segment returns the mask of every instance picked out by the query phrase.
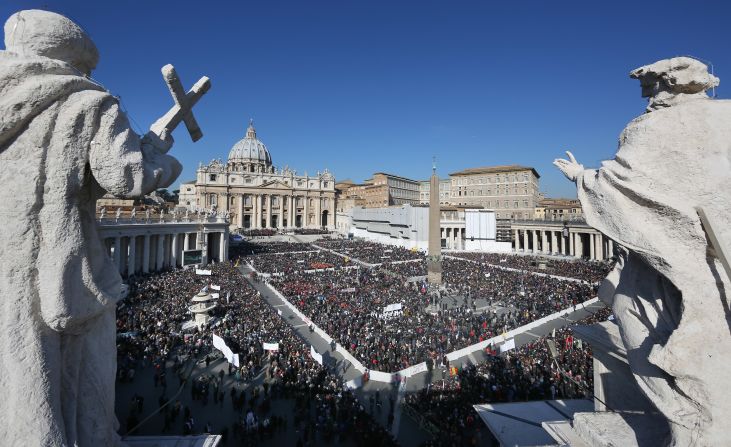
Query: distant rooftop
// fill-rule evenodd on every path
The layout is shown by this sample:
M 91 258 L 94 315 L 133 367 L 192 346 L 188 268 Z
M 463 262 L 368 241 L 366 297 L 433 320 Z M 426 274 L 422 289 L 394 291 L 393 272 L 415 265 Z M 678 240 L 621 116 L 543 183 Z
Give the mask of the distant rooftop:
M 472 168 L 464 169 L 464 170 L 448 174 L 452 176 L 479 174 L 490 174 L 511 172 L 520 171 L 531 170 L 538 179 L 540 176 L 536 170 L 532 167 L 528 167 L 520 165 L 501 165 L 499 166 L 492 166 Z

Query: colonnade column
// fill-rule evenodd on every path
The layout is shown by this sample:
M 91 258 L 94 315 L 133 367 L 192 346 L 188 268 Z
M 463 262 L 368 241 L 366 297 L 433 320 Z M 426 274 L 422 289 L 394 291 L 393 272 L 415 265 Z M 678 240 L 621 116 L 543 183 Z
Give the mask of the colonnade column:
M 176 268 L 178 267 L 178 246 L 177 242 L 179 234 L 175 233 L 171 235 L 171 265 Z
M 560 252 L 562 255 L 566 255 L 566 243 L 565 239 L 566 239 L 563 234 L 563 232 L 559 232 L 560 242 Z
M 538 253 L 538 235 L 536 230 L 529 230 L 532 231 L 533 241 L 533 253 Z
M 113 255 L 114 257 L 113 259 L 116 267 L 117 267 L 120 274 L 123 270 L 121 266 L 121 237 L 118 236 L 114 238 L 114 251 Z
M 145 234 L 143 241 L 143 249 L 142 268 L 142 272 L 146 274 L 149 273 L 150 251 L 150 234 Z
M 189 248 L 189 233 L 186 232 L 184 235 L 183 247 L 183 251 L 188 250 Z
M 550 253 L 548 246 L 548 241 L 547 234 L 546 230 L 538 230 L 541 234 L 541 252 L 545 254 Z
M 553 253 L 558 253 L 558 243 L 556 231 L 551 230 L 553 231 L 549 232 L 551 233 L 551 245 L 550 252 Z
M 529 247 L 528 232 L 528 230 L 524 229 L 523 230 L 523 251 L 524 253 L 528 251 Z
M 601 233 L 596 235 L 596 248 L 595 246 L 596 254 L 596 259 L 599 260 L 604 260 L 604 245 L 603 236 Z
M 590 260 L 592 260 L 596 259 L 595 254 L 596 254 L 595 243 L 595 237 L 596 235 L 592 233 L 589 233 L 589 240 L 590 256 Z
M 135 263 L 136 259 L 136 236 L 130 236 L 128 246 L 128 259 L 127 272 L 128 276 L 134 275 L 136 267 Z
M 570 253 L 569 251 L 570 256 L 575 256 L 575 246 L 574 233 L 569 232 L 568 236 L 570 248 Z
M 515 248 L 516 253 L 520 248 L 520 244 L 519 231 L 518 229 L 514 229 Z
M 224 262 L 226 259 L 226 237 L 227 239 L 225 232 L 221 232 L 220 234 L 219 232 L 220 237 L 219 244 L 219 262 Z
M 613 256 L 614 253 L 613 240 L 609 239 L 607 240 L 608 256 L 609 257 Z
M 155 269 L 159 271 L 163 269 L 164 253 L 164 245 L 165 239 L 163 234 L 157 234 L 157 241 L 156 260 Z

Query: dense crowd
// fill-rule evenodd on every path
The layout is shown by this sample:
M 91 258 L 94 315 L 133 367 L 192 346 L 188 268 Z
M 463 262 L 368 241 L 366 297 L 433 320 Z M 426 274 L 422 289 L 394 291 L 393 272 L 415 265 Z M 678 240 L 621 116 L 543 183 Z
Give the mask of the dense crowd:
M 439 429 L 434 445 L 474 445 L 478 429 L 483 424 L 472 406 L 476 404 L 538 400 L 569 399 L 590 397 L 593 389 L 593 360 L 591 346 L 574 337 L 571 328 L 565 327 L 548 336 L 542 337 L 515 350 L 499 356 L 491 348 L 487 347 L 488 361 L 477 365 L 471 365 L 454 372 L 446 374 L 444 379 L 406 397 L 406 403 Z M 611 311 L 606 308 L 594 315 L 576 324 L 589 324 L 607 319 Z M 558 356 L 554 362 L 547 343 L 548 339 L 555 342 Z
M 265 229 L 258 229 L 240 230 L 239 234 L 250 237 L 267 237 L 276 235 L 276 230 L 272 229 L 268 229 L 264 228 Z
M 393 246 L 388 246 L 374 242 L 369 242 L 361 240 L 333 240 L 321 239 L 316 242 L 317 245 L 357 259 L 368 264 L 378 264 L 388 262 L 420 259 L 424 259 L 424 254 L 416 250 L 412 250 Z
M 446 259 L 443 265 L 445 282 L 450 289 L 468 298 L 464 304 L 447 309 L 427 311 L 429 300 L 424 282 L 405 282 L 404 278 L 389 271 L 393 264 L 374 269 L 363 268 L 310 273 L 298 272 L 270 279 L 273 285 L 316 324 L 345 347 L 368 368 L 383 371 L 394 372 L 429 359 L 441 358 L 444 354 L 474 344 L 508 330 L 585 301 L 595 295 L 597 288 L 578 282 L 564 281 L 548 277 L 498 269 L 462 260 Z M 384 315 L 385 305 L 402 304 L 402 312 L 397 315 Z M 484 298 L 490 308 L 483 312 L 477 312 L 473 302 Z
M 184 367 L 196 361 L 208 361 L 219 354 L 212 347 L 212 333 L 221 336 L 232 350 L 239 354 L 240 368 L 229 366 L 228 375 L 237 382 L 251 380 L 263 370 L 266 378 L 262 393 L 257 386 L 247 402 L 246 394 L 232 387 L 230 397 L 222 390 L 223 375 L 197 377 L 189 382 L 192 400 L 212 399 L 223 406 L 223 399 L 230 399 L 233 411 L 240 417 L 234 427 L 215 427 L 218 432 L 230 433 L 239 445 L 254 445 L 257 439 L 269 435 L 281 425 L 284 418 L 271 412 L 272 399 L 295 399 L 294 421 L 302 445 L 317 444 L 316 438 L 339 442 L 348 439 L 358 445 L 388 445 L 393 443 L 390 435 L 367 414 L 337 376 L 311 358 L 308 346 L 279 315 L 259 295 L 230 263 L 212 264 L 212 276 L 199 276 L 192 270 L 180 270 L 158 274 L 130 281 L 130 294 L 118 307 L 118 377 L 120 381 L 134 380 L 136 371 L 153 366 L 156 387 L 162 386 L 161 406 L 166 400 L 166 388 L 171 376 L 176 373 L 181 384 L 185 380 Z M 195 328 L 187 334 L 181 331 L 182 324 L 191 318 L 187 311 L 191 297 L 202 289 L 213 284 L 221 287 L 217 308 L 212 313 L 215 319 L 210 327 Z M 205 431 L 210 427 L 196 427 L 189 409 L 179 402 L 164 407 L 165 424 L 162 428 L 163 433 L 180 424 L 185 435 Z M 142 405 L 136 400 L 127 417 L 126 431 L 139 421 Z M 263 342 L 280 344 L 278 351 L 264 351 Z M 169 372 L 167 367 L 171 362 L 173 366 Z
M 535 256 L 488 253 L 480 253 L 460 252 L 453 254 L 454 256 L 484 263 L 517 269 L 585 280 L 592 282 L 598 282 L 604 279 L 612 268 L 612 263 L 595 261 L 579 260 L 564 260 L 541 258 Z
M 295 228 L 293 233 L 300 235 L 323 235 L 330 234 L 331 231 L 326 229 L 304 228 Z
M 324 250 L 311 250 L 312 251 L 300 252 L 291 252 L 260 254 L 247 258 L 246 261 L 260 273 L 283 274 L 287 275 L 291 273 L 298 272 L 305 270 L 312 270 L 334 268 L 339 268 L 354 265 L 349 259 Z

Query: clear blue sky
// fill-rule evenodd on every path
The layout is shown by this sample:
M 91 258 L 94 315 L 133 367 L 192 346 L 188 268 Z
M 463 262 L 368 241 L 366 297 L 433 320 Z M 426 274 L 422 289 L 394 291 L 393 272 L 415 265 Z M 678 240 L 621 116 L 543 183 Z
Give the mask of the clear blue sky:
M 0 6 L 2 21 L 18 9 L 41 8 L 63 13 L 84 27 L 99 47 L 102 60 L 93 75 L 122 100 L 141 133 L 172 105 L 159 71 L 165 63 L 174 63 L 187 89 L 201 74 L 211 77 L 213 87 L 195 109 L 205 137 L 193 145 L 182 125 L 175 133 L 176 145 L 172 151 L 186 167 L 180 180 L 193 179 L 197 162 L 226 157 L 231 145 L 244 136 L 249 117 L 254 119 L 260 139 L 269 147 L 275 164 L 313 173 L 328 167 L 338 179 L 362 180 L 379 170 L 419 179 L 429 177 L 432 155 L 437 156 L 440 176 L 468 167 L 513 163 L 534 166 L 541 175 L 541 189 L 549 196 L 575 196 L 572 186 L 550 163 L 566 149 L 572 149 L 580 162 L 591 167 L 614 155 L 619 134 L 628 121 L 645 110 L 638 82 L 627 77 L 631 69 L 666 57 L 688 54 L 712 61 L 722 84 L 716 94 L 726 99 L 730 80 L 731 2 L 675 1 L 423 1 L 278 1 L 238 2 L 202 1 L 40 1 L 4 0 Z

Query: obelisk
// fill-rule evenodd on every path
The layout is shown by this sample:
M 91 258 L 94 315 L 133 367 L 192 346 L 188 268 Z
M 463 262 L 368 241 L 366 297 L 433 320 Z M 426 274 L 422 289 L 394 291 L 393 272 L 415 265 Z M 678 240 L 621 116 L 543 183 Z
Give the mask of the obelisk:
M 436 173 L 436 165 L 434 160 L 433 167 L 433 172 L 430 181 L 429 223 L 428 255 L 427 260 L 428 274 L 427 278 L 430 285 L 437 289 L 441 285 L 442 281 L 441 246 L 440 216 L 439 193 L 439 179 Z

